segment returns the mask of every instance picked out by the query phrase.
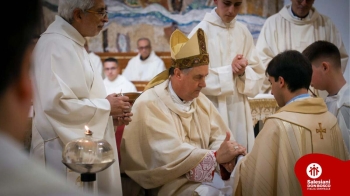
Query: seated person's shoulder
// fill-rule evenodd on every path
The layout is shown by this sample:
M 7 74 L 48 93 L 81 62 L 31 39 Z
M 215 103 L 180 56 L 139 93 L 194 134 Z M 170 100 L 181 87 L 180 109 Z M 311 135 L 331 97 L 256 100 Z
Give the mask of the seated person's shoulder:
M 163 59 L 154 52 L 155 56 L 155 58 L 156 58 L 161 61 L 163 61 Z
M 197 101 L 202 103 L 206 103 L 207 104 L 212 103 L 207 97 L 204 93 L 203 93 L 202 92 L 198 94 L 200 95 L 197 97 Z
M 147 107 L 154 102 L 156 102 L 160 100 L 159 96 L 154 92 L 153 88 L 152 88 L 142 92 L 142 93 L 136 100 L 133 107 L 135 106 L 136 107 L 143 108 Z
M 206 95 L 202 93 L 200 93 L 198 97 L 196 99 L 197 104 L 203 107 L 200 107 L 203 109 L 204 108 L 209 110 L 212 109 L 216 108 L 212 102 L 212 101 L 208 99 Z
M 139 55 L 137 53 L 137 55 L 130 58 L 128 62 L 128 65 L 130 62 L 137 61 L 139 59 Z

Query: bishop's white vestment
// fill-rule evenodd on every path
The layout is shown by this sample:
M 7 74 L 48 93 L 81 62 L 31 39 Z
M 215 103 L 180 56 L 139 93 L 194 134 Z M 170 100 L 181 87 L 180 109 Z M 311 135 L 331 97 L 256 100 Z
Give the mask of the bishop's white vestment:
M 203 162 L 209 163 L 216 162 L 215 158 L 211 159 L 208 155 L 219 148 L 225 138 L 226 131 L 229 131 L 213 104 L 201 93 L 192 101 L 187 104 L 181 104 L 173 99 L 176 95 L 169 92 L 169 79 L 164 82 L 145 91 L 138 97 L 133 105 L 132 110 L 134 114 L 132 122 L 125 127 L 121 144 L 121 165 L 122 171 L 144 188 L 156 193 L 161 196 L 170 195 L 193 195 L 204 183 L 191 180 L 186 176 L 194 168 Z M 205 169 L 217 170 L 213 164 L 205 164 Z M 217 172 L 216 175 L 219 179 L 216 180 L 214 175 L 214 181 L 224 183 L 220 178 L 220 176 Z M 197 173 L 198 176 L 206 172 Z M 231 136 L 231 140 L 235 139 Z

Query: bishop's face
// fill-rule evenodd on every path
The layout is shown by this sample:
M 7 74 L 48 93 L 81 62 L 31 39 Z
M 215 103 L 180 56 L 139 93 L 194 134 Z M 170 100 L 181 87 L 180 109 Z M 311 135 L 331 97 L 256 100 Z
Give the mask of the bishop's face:
M 179 81 L 182 87 L 179 95 L 182 99 L 186 101 L 190 101 L 198 97 L 200 92 L 206 85 L 205 79 L 208 74 L 208 65 L 204 65 L 200 66 L 197 66 L 192 68 L 188 70 L 182 70 L 179 76 Z
M 236 17 L 240 10 L 242 6 L 242 0 L 214 0 L 214 2 L 217 7 L 215 11 L 219 15 L 223 22 L 228 23 L 229 23 Z

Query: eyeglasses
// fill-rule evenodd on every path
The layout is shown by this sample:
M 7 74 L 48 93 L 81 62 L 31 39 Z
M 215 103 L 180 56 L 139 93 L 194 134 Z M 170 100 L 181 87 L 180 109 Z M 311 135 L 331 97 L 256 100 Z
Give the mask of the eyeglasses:
M 144 50 L 148 49 L 146 50 L 150 49 L 150 46 L 148 44 L 147 46 L 142 46 L 144 47 L 141 46 L 137 48 L 140 50 Z
M 105 72 L 106 71 L 112 70 L 113 71 L 117 69 L 117 67 L 113 67 L 109 68 L 104 68 Z
M 93 13 L 94 14 L 98 14 L 101 19 L 106 17 L 108 13 L 107 11 L 100 11 L 86 10 L 86 12 Z

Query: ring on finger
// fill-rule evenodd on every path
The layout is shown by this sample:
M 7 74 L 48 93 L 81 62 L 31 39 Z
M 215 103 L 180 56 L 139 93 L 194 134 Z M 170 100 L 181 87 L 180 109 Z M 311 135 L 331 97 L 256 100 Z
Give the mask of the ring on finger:
M 235 148 L 234 149 L 236 150 L 240 147 L 237 145 L 233 147 Z

